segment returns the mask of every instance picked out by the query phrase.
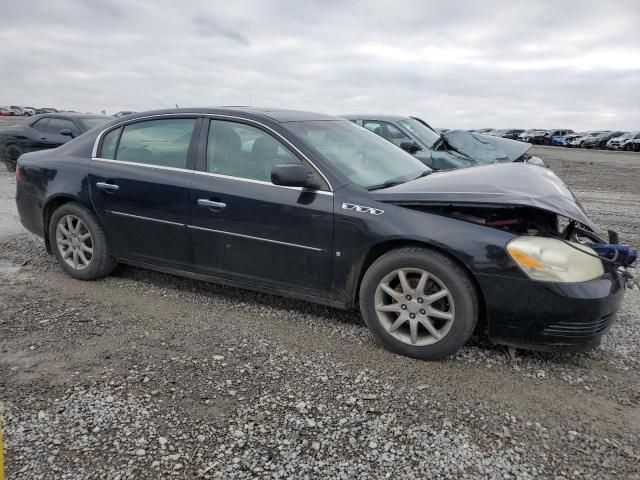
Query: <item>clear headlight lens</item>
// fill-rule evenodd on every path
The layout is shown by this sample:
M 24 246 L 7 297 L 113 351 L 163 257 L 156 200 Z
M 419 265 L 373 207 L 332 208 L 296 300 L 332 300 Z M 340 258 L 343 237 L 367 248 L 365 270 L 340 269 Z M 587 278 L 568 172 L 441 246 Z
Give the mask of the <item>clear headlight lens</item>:
M 596 252 L 588 246 L 573 242 L 569 245 L 557 239 L 532 236 L 518 237 L 508 243 L 506 248 L 511 257 L 529 277 L 535 280 L 551 282 L 581 282 L 591 280 L 600 277 L 605 271 L 601 260 L 584 252 L 597 256 Z

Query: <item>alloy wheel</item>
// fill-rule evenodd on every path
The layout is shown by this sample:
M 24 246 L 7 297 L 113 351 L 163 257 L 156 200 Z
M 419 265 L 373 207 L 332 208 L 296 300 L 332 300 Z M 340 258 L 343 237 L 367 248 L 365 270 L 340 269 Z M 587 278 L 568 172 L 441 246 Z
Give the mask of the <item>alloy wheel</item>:
M 85 223 L 79 217 L 72 215 L 65 215 L 59 219 L 56 229 L 56 243 L 61 257 L 66 264 L 77 270 L 85 270 L 90 264 L 93 257 L 93 239 Z
M 455 307 L 452 295 L 447 287 L 438 277 L 427 271 L 416 268 L 404 268 L 395 270 L 384 277 L 377 286 L 375 294 L 375 309 L 378 320 L 388 333 L 398 340 L 412 346 L 425 346 L 434 344 L 441 340 L 449 333 L 455 319 Z

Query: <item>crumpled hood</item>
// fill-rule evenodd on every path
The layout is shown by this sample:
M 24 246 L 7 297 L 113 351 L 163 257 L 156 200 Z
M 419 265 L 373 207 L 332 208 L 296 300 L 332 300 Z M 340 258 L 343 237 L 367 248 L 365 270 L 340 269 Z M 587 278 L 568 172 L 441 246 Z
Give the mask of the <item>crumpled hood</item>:
M 397 204 L 408 204 L 467 205 L 526 206 L 543 209 L 572 219 L 588 227 L 597 233 L 602 233 L 601 229 L 588 218 L 580 204 L 565 184 L 551 170 L 521 163 L 507 163 L 441 172 L 436 172 L 416 180 L 392 187 L 371 192 L 376 200 Z
M 485 164 L 516 161 L 519 158 L 531 148 L 530 144 L 500 137 L 494 137 L 466 131 L 454 130 L 442 134 L 447 143 L 453 148 L 459 152 L 467 156 L 476 160 L 476 164 Z

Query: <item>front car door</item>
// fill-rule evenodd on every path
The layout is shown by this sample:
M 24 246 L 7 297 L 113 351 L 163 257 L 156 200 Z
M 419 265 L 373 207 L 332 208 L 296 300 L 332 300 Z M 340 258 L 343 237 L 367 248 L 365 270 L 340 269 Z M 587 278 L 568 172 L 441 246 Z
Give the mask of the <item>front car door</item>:
M 120 259 L 184 270 L 192 269 L 191 243 L 188 226 L 190 219 L 190 190 L 195 160 L 195 139 L 201 120 L 190 116 L 134 121 L 110 130 L 103 135 L 89 167 L 89 186 L 92 202 L 105 227 L 116 256 Z
M 64 144 L 74 137 L 79 136 L 81 132 L 74 122 L 66 118 L 54 117 L 50 117 L 46 127 L 46 132 L 43 141 L 45 148 L 54 148 Z M 63 130 L 69 130 L 72 134 L 72 136 L 66 135 L 59 133 Z
M 199 150 L 200 161 L 198 171 L 194 177 L 191 199 L 192 219 L 191 226 L 196 269 L 203 274 L 315 297 L 328 298 L 331 278 L 333 230 L 333 195 L 324 181 L 320 190 L 316 191 L 274 185 L 271 181 L 271 169 L 278 164 L 305 163 L 312 172 L 314 168 L 282 137 L 270 128 L 256 122 L 212 119 L 204 127 Z

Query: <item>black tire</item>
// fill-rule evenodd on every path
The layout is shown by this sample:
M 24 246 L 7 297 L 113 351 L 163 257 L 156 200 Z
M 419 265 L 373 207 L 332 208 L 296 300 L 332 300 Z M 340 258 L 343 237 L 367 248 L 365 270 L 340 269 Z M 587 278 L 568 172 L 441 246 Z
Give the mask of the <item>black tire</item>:
M 11 144 L 6 146 L 3 153 L 3 157 L 7 170 L 11 172 L 15 172 L 18 158 L 24 153 L 21 147 L 15 144 Z
M 362 281 L 359 297 L 360 310 L 366 324 L 380 343 L 389 350 L 410 357 L 427 360 L 439 360 L 458 351 L 469 339 L 475 328 L 478 318 L 478 300 L 475 287 L 468 275 L 458 264 L 446 256 L 427 248 L 415 247 L 405 247 L 390 251 L 375 261 L 366 272 Z M 439 340 L 429 345 L 415 346 L 398 339 L 384 327 L 376 312 L 375 297 L 378 286 L 385 277 L 396 270 L 404 268 L 424 270 L 437 277 L 444 284 L 451 295 L 455 308 L 454 318 L 449 331 Z
M 70 202 L 62 205 L 55 210 L 51 216 L 48 228 L 51 247 L 59 264 L 67 274 L 74 278 L 81 280 L 93 280 L 107 275 L 113 271 L 116 265 L 106 238 L 104 230 L 94 214 L 87 208 L 75 202 Z M 67 264 L 63 258 L 61 250 L 57 243 L 56 236 L 56 232 L 59 221 L 67 215 L 75 216 L 83 222 L 91 236 L 90 238 L 93 252 L 89 264 L 83 270 L 79 270 Z

